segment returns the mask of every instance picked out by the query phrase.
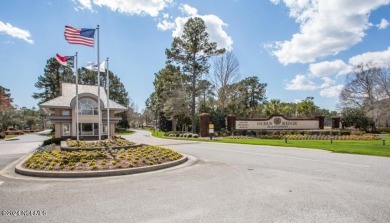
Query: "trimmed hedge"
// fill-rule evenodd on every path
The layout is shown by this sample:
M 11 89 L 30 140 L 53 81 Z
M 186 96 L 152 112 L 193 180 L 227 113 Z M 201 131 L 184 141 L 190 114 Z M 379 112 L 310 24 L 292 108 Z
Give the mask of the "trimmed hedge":
M 166 134 L 170 132 L 168 132 L 163 135 L 167 137 L 172 137 L 187 138 L 198 138 L 199 136 L 198 134 L 188 133 L 180 134 L 175 132 L 171 132 L 170 134 Z
M 6 135 L 24 135 L 24 132 L 23 131 L 15 130 L 8 130 L 3 133 Z
M 43 143 L 43 147 L 44 146 L 52 144 L 60 145 L 61 141 L 67 140 L 63 138 L 52 138 L 47 140 L 46 139 Z
M 173 135 L 174 133 L 175 137 L 179 137 L 180 134 L 184 134 L 186 132 L 180 131 L 167 131 L 169 132 L 165 132 L 164 135 L 165 136 Z

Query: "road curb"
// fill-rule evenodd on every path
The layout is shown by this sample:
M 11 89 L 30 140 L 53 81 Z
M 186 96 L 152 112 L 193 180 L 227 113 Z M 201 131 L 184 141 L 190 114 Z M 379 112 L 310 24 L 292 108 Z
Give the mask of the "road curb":
M 112 170 L 84 171 L 86 172 L 74 171 L 63 172 L 61 171 L 40 171 L 23 168 L 22 164 L 34 154 L 32 153 L 16 165 L 15 170 L 16 173 L 27 176 L 41 177 L 54 178 L 75 178 L 96 177 L 115 176 L 142 173 L 159 170 L 168 168 L 176 166 L 185 163 L 188 159 L 188 157 L 182 153 L 183 157 L 178 160 L 166 163 L 150 166 L 135 168 L 127 168 Z

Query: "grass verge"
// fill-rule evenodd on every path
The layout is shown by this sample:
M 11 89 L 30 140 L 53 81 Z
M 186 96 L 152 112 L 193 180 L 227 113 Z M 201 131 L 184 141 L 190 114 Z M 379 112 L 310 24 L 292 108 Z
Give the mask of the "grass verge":
M 381 137 L 386 140 L 385 142 L 386 146 L 382 145 L 382 140 L 355 141 L 333 140 L 333 143 L 331 145 L 330 140 L 288 140 L 287 145 L 284 140 L 258 139 L 231 139 L 223 138 L 216 140 L 212 140 L 201 138 L 170 138 L 171 139 L 194 141 L 212 142 L 229 143 L 241 144 L 260 145 L 278 146 L 289 147 L 303 148 L 318 149 L 326 150 L 338 153 L 360 154 L 365 155 L 370 155 L 390 157 L 390 134 L 382 134 Z M 153 136 L 160 138 L 167 138 L 169 137 L 164 137 L 164 132 L 155 132 L 151 131 Z
M 133 131 L 129 130 L 131 131 L 119 132 L 116 134 L 123 135 L 130 135 L 135 133 L 135 131 Z
M 14 138 L 20 135 L 6 135 L 4 139 L 9 139 Z

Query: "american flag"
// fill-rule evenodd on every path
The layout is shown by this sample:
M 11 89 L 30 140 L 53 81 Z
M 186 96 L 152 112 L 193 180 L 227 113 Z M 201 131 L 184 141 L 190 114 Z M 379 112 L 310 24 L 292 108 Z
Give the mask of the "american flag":
M 88 46 L 93 47 L 94 45 L 94 37 L 95 29 L 87 29 L 85 28 L 79 29 L 69 26 L 65 26 L 65 33 L 64 31 L 65 39 L 71 44 L 79 44 Z

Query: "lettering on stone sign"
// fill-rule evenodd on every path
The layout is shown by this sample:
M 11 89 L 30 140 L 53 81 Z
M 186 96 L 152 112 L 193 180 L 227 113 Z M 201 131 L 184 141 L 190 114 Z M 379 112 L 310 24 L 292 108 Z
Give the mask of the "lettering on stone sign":
M 286 121 L 281 123 L 283 124 L 281 125 L 297 125 L 297 122 L 295 121 Z
M 263 122 L 257 122 L 257 126 L 258 125 L 264 126 L 262 125 L 266 126 L 265 125 L 269 126 L 267 125 L 271 125 L 274 123 L 265 121 Z

